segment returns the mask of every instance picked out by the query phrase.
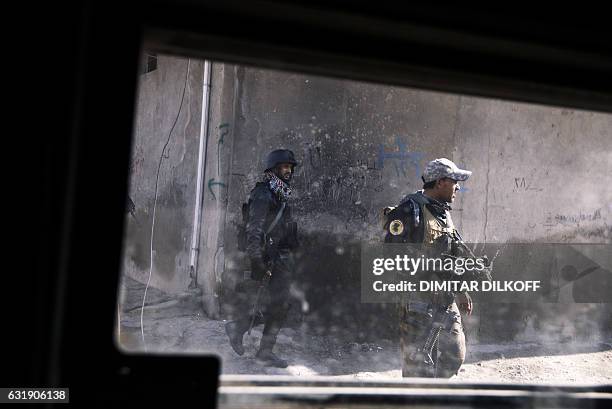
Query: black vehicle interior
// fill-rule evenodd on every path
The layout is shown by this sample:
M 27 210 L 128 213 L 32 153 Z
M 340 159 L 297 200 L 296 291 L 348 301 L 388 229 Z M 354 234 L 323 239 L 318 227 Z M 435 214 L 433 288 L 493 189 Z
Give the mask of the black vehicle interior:
M 105 408 L 126 403 L 166 403 L 229 407 L 396 407 L 607 407 L 612 400 L 611 384 L 600 387 L 472 384 L 423 381 L 408 384 L 384 381 L 367 383 L 333 380 L 235 378 L 219 384 L 222 363 L 215 356 L 126 354 L 117 349 L 113 336 L 122 245 L 130 154 L 134 124 L 135 100 L 142 50 L 174 55 L 392 85 L 612 113 L 612 49 L 610 45 L 610 26 L 596 10 L 518 8 L 518 4 L 478 7 L 461 4 L 439 6 L 396 2 L 242 0 L 159 0 L 129 4 L 91 0 L 71 8 L 62 5 L 37 34 L 38 43 L 44 44 L 53 75 L 45 75 L 46 96 L 54 95 L 44 121 L 32 124 L 40 138 L 40 160 L 32 162 L 32 178 L 43 186 L 39 192 L 27 192 L 25 202 L 37 202 L 28 225 L 37 234 L 30 250 L 37 255 L 19 285 L 34 289 L 35 299 L 14 318 L 14 331 L 20 335 L 10 345 L 15 365 L 11 368 L 7 386 L 70 386 L 70 403 Z

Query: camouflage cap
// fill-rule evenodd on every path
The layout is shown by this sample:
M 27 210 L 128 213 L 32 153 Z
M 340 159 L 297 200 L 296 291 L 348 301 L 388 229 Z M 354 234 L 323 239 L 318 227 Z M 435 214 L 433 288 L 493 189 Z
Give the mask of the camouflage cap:
M 443 178 L 448 178 L 460 181 L 468 179 L 472 172 L 458 168 L 454 162 L 446 158 L 440 158 L 431 161 L 427 164 L 422 177 L 423 181 L 426 183 Z

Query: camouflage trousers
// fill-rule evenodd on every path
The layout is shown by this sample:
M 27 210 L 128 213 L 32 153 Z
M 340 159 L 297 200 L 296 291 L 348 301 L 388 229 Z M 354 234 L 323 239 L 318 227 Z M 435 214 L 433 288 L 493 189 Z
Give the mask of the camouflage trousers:
M 432 355 L 435 365 L 433 366 L 425 364 L 422 360 L 411 360 L 418 348 L 422 347 L 430 329 L 430 321 L 420 314 L 408 311 L 404 304 L 400 310 L 400 340 L 402 359 L 402 377 L 426 377 L 449 378 L 458 372 L 465 359 L 466 349 L 465 337 L 457 304 L 454 301 L 448 309 L 456 314 L 450 329 L 441 330 L 437 342 L 434 346 Z

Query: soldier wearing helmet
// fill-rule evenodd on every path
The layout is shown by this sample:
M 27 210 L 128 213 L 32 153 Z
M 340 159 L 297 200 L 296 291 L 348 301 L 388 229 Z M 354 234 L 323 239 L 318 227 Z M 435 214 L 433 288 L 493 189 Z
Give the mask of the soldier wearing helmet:
M 289 290 L 294 264 L 291 252 L 297 246 L 296 225 L 292 220 L 289 202 L 291 191 L 290 183 L 297 162 L 292 151 L 285 149 L 279 149 L 268 153 L 263 178 L 251 191 L 248 203 L 246 230 L 246 249 L 251 265 L 251 276 L 254 280 L 266 283 L 269 301 L 262 316 L 255 308 L 237 319 L 226 324 L 226 331 L 233 349 L 239 355 L 244 355 L 243 336 L 254 324 L 264 323 L 263 334 L 256 357 L 258 362 L 263 365 L 283 368 L 288 366 L 287 362 L 275 355 L 272 350 L 289 308 Z

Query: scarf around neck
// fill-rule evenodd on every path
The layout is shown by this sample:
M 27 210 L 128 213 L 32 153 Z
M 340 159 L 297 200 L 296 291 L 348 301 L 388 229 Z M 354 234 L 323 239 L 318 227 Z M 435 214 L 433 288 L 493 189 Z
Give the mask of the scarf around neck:
M 289 185 L 284 181 L 277 176 L 271 171 L 267 171 L 264 175 L 264 181 L 267 182 L 270 189 L 278 198 L 280 200 L 283 202 L 287 201 L 291 193 L 291 189 Z
M 452 209 L 449 203 L 444 201 L 440 201 L 433 198 L 423 195 L 430 202 L 425 206 L 431 211 L 433 216 L 437 218 L 446 224 L 448 223 L 447 218 L 447 212 Z

